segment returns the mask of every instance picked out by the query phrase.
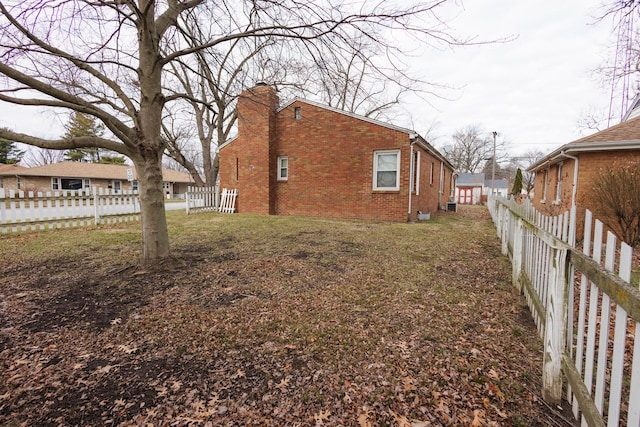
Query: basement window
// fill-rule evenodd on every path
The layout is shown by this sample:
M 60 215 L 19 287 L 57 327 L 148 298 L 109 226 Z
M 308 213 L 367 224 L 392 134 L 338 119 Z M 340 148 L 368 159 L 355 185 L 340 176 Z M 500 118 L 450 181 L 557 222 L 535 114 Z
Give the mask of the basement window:
M 287 181 L 288 179 L 288 157 L 286 156 L 279 156 L 277 159 L 277 163 L 278 171 L 277 180 L 280 181 Z

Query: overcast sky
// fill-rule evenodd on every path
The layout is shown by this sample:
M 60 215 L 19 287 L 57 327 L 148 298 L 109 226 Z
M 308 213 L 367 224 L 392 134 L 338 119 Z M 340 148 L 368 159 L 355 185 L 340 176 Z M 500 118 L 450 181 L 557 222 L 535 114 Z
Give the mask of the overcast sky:
M 591 108 L 606 111 L 609 101 L 609 91 L 601 86 L 591 72 L 602 63 L 611 42 L 609 21 L 596 24 L 595 16 L 599 14 L 601 0 L 466 0 L 463 11 L 448 23 L 457 34 L 476 36 L 478 41 L 513 37 L 511 42 L 429 51 L 415 62 L 425 77 L 437 83 L 460 89 L 440 92 L 449 99 L 429 98 L 431 104 L 411 99 L 407 106 L 412 113 L 414 123 L 395 123 L 413 128 L 424 135 L 432 125 L 435 129 L 428 135 L 439 148 L 446 145 L 454 131 L 468 125 L 478 124 L 488 133 L 496 130 L 509 143 L 510 153 L 521 154 L 533 148 L 549 151 L 582 136 L 576 122 Z M 0 125 L 46 137 L 57 137 L 63 133 L 62 123 L 66 122 L 67 116 L 56 116 L 39 108 L 25 109 L 0 102 Z
M 433 100 L 433 106 L 417 104 L 425 123 L 414 123 L 413 128 L 424 133 L 430 123 L 435 123 L 436 147 L 446 144 L 455 130 L 470 124 L 479 124 L 489 133 L 495 130 L 510 144 L 511 151 L 517 154 L 533 148 L 549 151 L 582 136 L 576 122 L 591 108 L 608 112 L 609 90 L 602 87 L 591 71 L 602 64 L 611 41 L 611 21 L 596 22 L 595 18 L 601 11 L 601 0 L 545 0 L 531 1 L 497 0 L 469 0 L 464 3 L 464 10 L 449 25 L 461 34 L 478 35 L 478 39 L 495 39 L 512 36 L 517 37 L 512 42 L 468 47 L 431 53 L 425 62 L 432 80 L 461 88 L 446 94 L 454 100 Z

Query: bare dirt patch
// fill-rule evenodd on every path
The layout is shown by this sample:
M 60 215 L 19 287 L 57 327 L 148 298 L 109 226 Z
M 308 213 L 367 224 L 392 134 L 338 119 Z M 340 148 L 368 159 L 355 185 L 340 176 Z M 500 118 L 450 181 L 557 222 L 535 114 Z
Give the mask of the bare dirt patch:
M 419 224 L 381 224 L 273 217 L 198 215 L 171 219 L 174 259 L 152 269 L 138 269 L 134 259 L 114 256 L 116 250 L 135 254 L 137 242 L 126 243 L 107 227 L 73 236 L 73 231 L 55 237 L 80 239 L 84 245 L 78 253 L 17 254 L 0 265 L 0 425 L 272 425 L 419 426 L 462 425 L 568 425 L 560 413 L 540 400 L 542 346 L 521 298 L 511 286 L 509 269 L 484 208 L 474 208 Z M 0 239 L 0 250 L 13 242 Z

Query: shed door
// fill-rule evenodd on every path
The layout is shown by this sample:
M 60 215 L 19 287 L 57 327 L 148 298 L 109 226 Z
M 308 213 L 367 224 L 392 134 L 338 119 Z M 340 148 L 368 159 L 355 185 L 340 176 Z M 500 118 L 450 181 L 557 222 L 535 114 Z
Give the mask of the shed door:
M 472 189 L 466 188 L 463 188 L 459 189 L 459 195 L 458 202 L 461 204 L 472 204 Z

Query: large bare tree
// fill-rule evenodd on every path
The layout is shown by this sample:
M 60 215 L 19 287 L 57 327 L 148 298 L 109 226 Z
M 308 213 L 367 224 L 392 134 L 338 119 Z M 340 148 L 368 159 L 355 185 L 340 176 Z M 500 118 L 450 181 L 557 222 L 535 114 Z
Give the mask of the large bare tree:
M 494 138 L 491 132 L 484 131 L 479 125 L 470 125 L 459 129 L 452 135 L 452 144 L 443 148 L 444 153 L 449 160 L 459 172 L 477 173 L 489 162 L 493 161 L 494 151 L 496 163 L 509 159 L 506 150 L 506 145 L 504 139 L 498 135 L 495 140 L 495 151 L 494 148 Z
M 190 119 L 185 118 L 183 106 L 177 106 L 164 116 L 163 129 L 167 142 L 167 154 L 189 171 L 198 185 L 214 185 L 218 169 L 217 146 L 227 140 L 235 127 L 235 103 L 240 91 L 254 82 L 263 81 L 277 87 L 282 97 L 300 96 L 316 100 L 340 109 L 373 118 L 391 120 L 404 95 L 408 93 L 432 94 L 435 85 L 411 76 L 404 68 L 405 61 L 398 59 L 407 52 L 383 46 L 376 42 L 378 36 L 370 31 L 367 35 L 355 35 L 350 42 L 337 46 L 332 39 L 303 40 L 266 37 L 256 40 L 237 39 L 220 49 L 201 50 L 191 58 L 192 62 L 171 63 L 170 71 L 177 84 L 168 89 L 188 93 L 189 99 L 184 102 L 190 112 Z M 220 31 L 213 16 L 204 20 L 207 25 L 202 25 L 203 17 L 201 13 L 197 18 L 187 15 L 184 29 L 189 46 L 197 46 L 200 40 L 209 38 L 212 32 Z
M 162 186 L 161 160 L 168 142 L 162 133 L 162 117 L 173 102 L 180 100 L 203 101 L 184 92 L 166 90 L 176 80 L 167 73 L 172 62 L 192 67 L 194 55 L 204 50 L 221 49 L 237 40 L 273 38 L 306 41 L 321 40 L 337 49 L 343 48 L 352 40 L 381 28 L 390 36 L 398 31 L 409 32 L 422 42 L 433 35 L 442 40 L 442 24 L 435 14 L 446 0 L 430 0 L 403 6 L 396 2 L 354 3 L 329 0 L 292 1 L 120 0 L 11 0 L 0 2 L 0 73 L 3 77 L 0 89 L 0 101 L 23 105 L 73 111 L 93 116 L 103 123 L 108 133 L 103 136 L 88 136 L 58 139 L 47 139 L 12 130 L 0 130 L 0 137 L 47 149 L 103 148 L 127 156 L 135 166 L 139 177 L 143 243 L 143 260 L 149 262 L 170 255 Z M 207 38 L 190 43 L 183 22 L 197 21 L 201 15 L 201 25 L 209 25 L 213 15 L 219 30 L 210 32 Z M 381 37 L 375 42 L 389 45 L 390 38 Z

